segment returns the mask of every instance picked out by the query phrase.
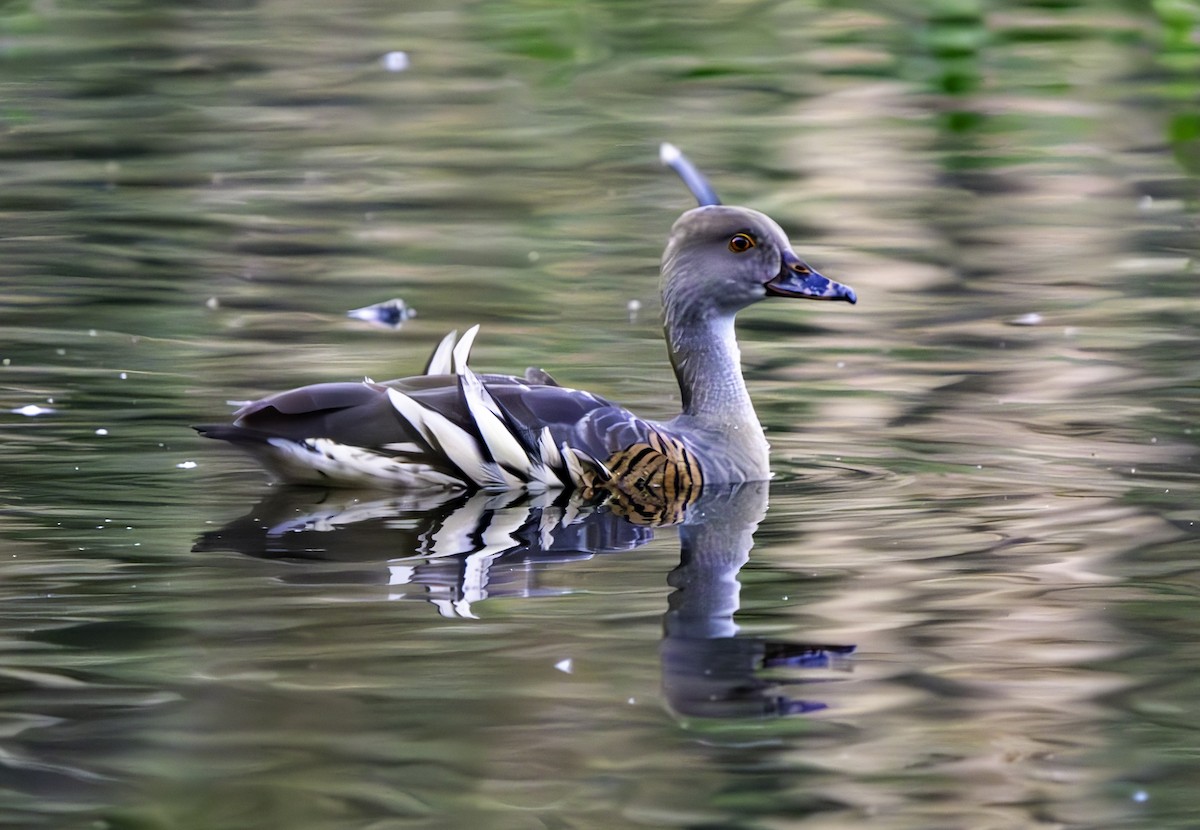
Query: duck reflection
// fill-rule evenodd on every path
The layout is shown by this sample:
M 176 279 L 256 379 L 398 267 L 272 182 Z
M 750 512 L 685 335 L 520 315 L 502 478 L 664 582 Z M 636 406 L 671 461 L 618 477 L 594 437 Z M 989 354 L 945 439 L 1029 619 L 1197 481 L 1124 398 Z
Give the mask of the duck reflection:
M 391 495 L 282 487 L 244 516 L 199 538 L 195 551 L 233 550 L 253 557 L 343 564 L 347 567 L 289 575 L 289 581 L 376 583 L 386 585 L 389 598 L 427 600 L 444 616 L 477 618 L 476 605 L 486 598 L 531 597 L 570 590 L 538 583 L 545 566 L 636 548 L 650 541 L 659 525 L 645 524 L 644 513 L 610 501 L 588 501 L 562 494 L 492 493 L 459 494 L 425 493 Z M 681 546 L 680 564 L 667 576 L 672 589 L 660 649 L 665 697 L 677 716 L 704 718 L 742 718 L 799 714 L 825 708 L 822 702 L 794 697 L 791 690 L 814 681 L 800 675 L 800 670 L 847 669 L 854 646 L 796 642 L 741 635 L 734 619 L 740 601 L 739 571 L 749 558 L 754 533 L 768 506 L 765 482 L 693 492 L 679 511 L 666 511 L 677 525 Z
M 791 697 L 790 688 L 813 681 L 782 673 L 789 669 L 850 668 L 846 658 L 855 646 L 820 645 L 737 635 L 739 630 L 733 618 L 740 606 L 739 570 L 748 561 L 754 534 L 767 509 L 767 484 L 760 482 L 709 495 L 697 502 L 695 514 L 679 528 L 682 560 L 667 578 L 672 588 L 661 647 L 664 692 L 674 712 L 692 717 L 733 718 L 798 714 L 826 708 L 822 702 Z M 773 679 L 762 676 L 766 669 Z

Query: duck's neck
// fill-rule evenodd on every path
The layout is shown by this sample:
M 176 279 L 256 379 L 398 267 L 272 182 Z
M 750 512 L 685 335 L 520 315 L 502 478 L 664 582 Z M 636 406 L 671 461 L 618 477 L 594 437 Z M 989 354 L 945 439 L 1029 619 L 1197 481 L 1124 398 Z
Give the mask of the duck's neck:
M 740 353 L 735 337 L 733 316 L 725 314 L 688 314 L 686 308 L 668 310 L 665 329 L 671 360 L 681 391 L 683 412 L 675 422 L 679 427 L 716 432 L 726 444 L 726 456 L 735 469 L 729 478 L 756 480 L 767 477 L 769 468 L 768 447 L 741 372 Z

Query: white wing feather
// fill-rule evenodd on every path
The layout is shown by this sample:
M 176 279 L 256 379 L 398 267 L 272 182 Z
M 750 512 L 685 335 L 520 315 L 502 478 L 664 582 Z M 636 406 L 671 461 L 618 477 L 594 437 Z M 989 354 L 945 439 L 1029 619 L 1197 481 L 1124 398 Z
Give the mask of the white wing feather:
M 445 335 L 431 356 L 424 375 L 445 375 L 452 374 L 452 366 L 451 357 L 457 333 L 456 329 Z

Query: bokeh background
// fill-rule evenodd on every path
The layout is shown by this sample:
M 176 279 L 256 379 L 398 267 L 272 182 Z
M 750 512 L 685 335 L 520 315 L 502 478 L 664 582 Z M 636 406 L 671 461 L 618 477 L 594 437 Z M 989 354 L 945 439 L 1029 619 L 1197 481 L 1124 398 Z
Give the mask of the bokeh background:
M 0 6 L 0 827 L 77 828 L 861 828 L 1196 827 L 1200 588 L 1197 569 L 1197 270 L 1200 155 L 1200 4 L 1193 0 L 783 0 L 715 2 L 568 0 L 200 2 L 17 0 Z M 369 534 L 339 506 L 283 552 L 204 542 L 237 517 L 262 518 L 279 494 L 247 458 L 191 434 L 189 424 L 226 418 L 230 402 L 313 381 L 413 374 L 445 331 L 482 323 L 474 366 L 518 373 L 528 364 L 660 418 L 678 406 L 658 327 L 657 263 L 669 227 L 691 198 L 656 158 L 661 140 L 682 146 L 726 200 L 771 213 L 814 267 L 858 290 L 858 306 L 771 302 L 745 313 L 739 327 L 748 382 L 773 446 L 774 479 L 748 562 L 724 583 L 744 639 L 856 645 L 854 654 L 790 676 L 819 707 L 780 717 L 690 717 L 671 704 L 662 641 L 683 531 L 622 528 L 621 545 L 577 541 L 577 556 L 509 562 L 449 557 L 428 577 L 429 505 L 374 503 Z M 394 332 L 346 317 L 346 310 L 401 296 L 418 314 Z M 501 512 L 438 514 L 437 527 L 486 548 L 496 536 L 472 530 Z M 332 496 L 308 494 L 283 510 L 299 517 Z

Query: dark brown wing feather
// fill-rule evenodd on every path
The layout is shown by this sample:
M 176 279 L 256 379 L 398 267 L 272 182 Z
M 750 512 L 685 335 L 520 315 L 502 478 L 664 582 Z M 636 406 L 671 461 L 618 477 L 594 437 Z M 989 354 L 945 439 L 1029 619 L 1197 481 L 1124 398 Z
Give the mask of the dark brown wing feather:
M 471 433 L 477 430 L 464 402 L 457 375 L 417 376 L 383 383 L 328 383 L 312 385 L 274 394 L 249 404 L 236 412 L 233 424 L 196 426 L 205 436 L 233 441 L 264 441 L 272 437 L 298 441 L 318 437 L 369 449 L 379 449 L 391 444 L 421 442 L 421 437 L 393 406 L 386 394 L 388 387 L 398 389 L 424 406 L 441 414 Z M 482 375 L 485 386 L 504 411 L 511 427 L 528 446 L 534 446 L 543 428 L 548 426 L 557 443 L 570 438 L 574 428 L 596 409 L 617 408 L 598 396 L 562 387 L 531 384 L 522 379 L 501 375 Z

